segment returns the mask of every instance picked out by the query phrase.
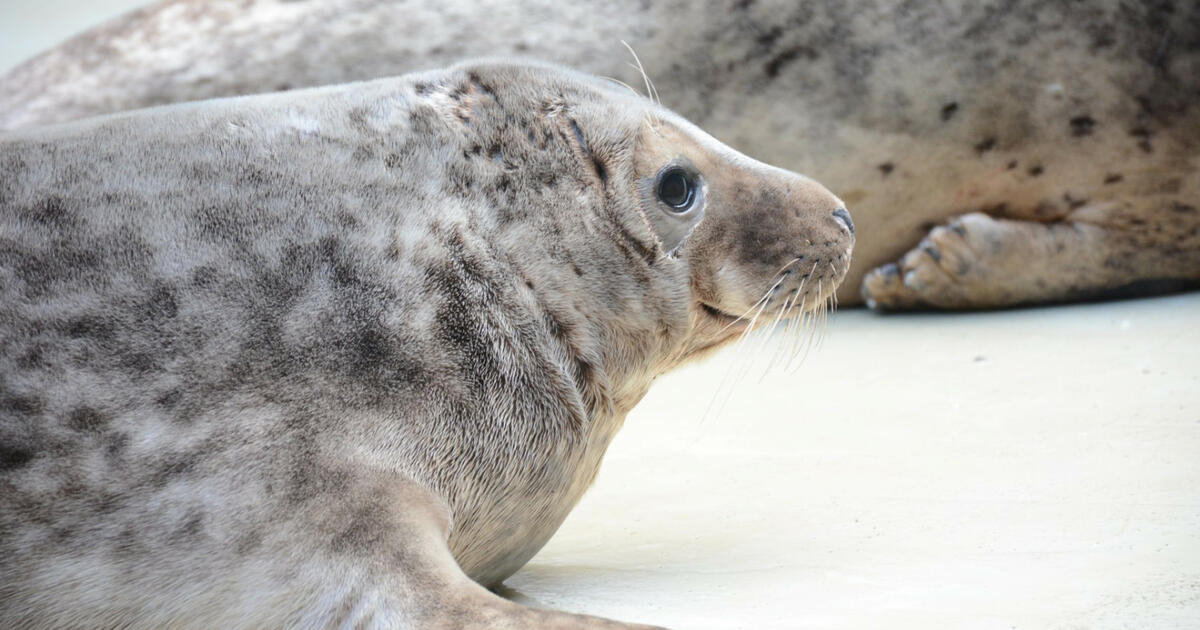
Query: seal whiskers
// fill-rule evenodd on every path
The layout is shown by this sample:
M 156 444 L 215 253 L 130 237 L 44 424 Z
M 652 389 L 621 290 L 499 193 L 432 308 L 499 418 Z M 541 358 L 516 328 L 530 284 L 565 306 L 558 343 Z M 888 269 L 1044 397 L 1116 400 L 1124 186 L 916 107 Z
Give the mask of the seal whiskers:
M 657 91 L 649 77 L 637 54 L 629 43 L 622 39 L 621 43 L 628 51 L 634 59 L 635 63 L 629 64 L 628 65 L 639 72 L 645 83 L 647 91 L 646 96 L 656 104 L 661 105 L 661 101 Z

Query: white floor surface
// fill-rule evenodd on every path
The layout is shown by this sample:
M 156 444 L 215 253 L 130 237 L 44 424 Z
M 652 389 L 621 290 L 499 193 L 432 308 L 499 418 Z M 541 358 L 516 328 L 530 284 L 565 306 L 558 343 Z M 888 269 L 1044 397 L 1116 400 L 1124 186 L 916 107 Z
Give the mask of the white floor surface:
M 515 597 L 541 605 L 681 628 L 1200 628 L 1200 293 L 1156 299 L 975 314 L 882 317 L 861 310 L 836 314 L 822 343 L 794 373 L 768 368 L 774 348 L 746 345 L 660 379 L 617 437 L 595 486 L 540 555 L 507 583 Z M 710 409 L 715 390 L 731 388 L 733 393 Z

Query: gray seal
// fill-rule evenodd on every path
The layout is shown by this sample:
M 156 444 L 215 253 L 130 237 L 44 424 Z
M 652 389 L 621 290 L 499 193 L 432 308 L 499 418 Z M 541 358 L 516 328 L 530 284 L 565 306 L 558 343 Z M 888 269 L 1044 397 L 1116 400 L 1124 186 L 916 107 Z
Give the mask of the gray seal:
M 546 65 L 484 60 L 395 79 L 155 108 L 13 133 L 0 139 L 0 606 L 4 628 L 215 628 L 253 627 L 618 628 L 616 622 L 521 607 L 487 591 L 524 564 L 551 536 L 593 480 L 610 440 L 657 375 L 730 342 L 757 317 L 785 321 L 824 305 L 847 272 L 855 231 L 841 200 L 813 180 L 754 161 L 721 144 L 678 116 L 611 82 Z

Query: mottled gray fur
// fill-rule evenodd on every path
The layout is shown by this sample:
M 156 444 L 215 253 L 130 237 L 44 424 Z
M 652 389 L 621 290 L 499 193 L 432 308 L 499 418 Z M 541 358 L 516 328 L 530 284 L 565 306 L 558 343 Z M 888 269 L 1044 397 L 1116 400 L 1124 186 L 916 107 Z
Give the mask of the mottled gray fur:
M 592 2 L 455 0 L 433 4 L 380 0 L 228 1 L 168 0 L 91 31 L 25 64 L 0 80 L 0 127 L 22 126 L 153 104 L 378 77 L 451 62 L 465 55 L 509 53 L 552 59 L 595 73 L 641 83 L 620 40 L 637 49 L 664 102 L 732 146 L 821 180 L 850 204 L 860 228 L 855 260 L 839 298 L 844 305 L 866 299 L 880 308 L 974 308 L 1152 292 L 1200 284 L 1200 4 L 1190 0 L 1060 2 L 1056 0 L 913 1 L 909 0 L 711 0 L 704 2 Z
M 814 307 L 827 299 L 848 268 L 852 229 L 838 199 L 811 180 L 755 162 L 724 147 L 673 114 L 611 83 L 547 66 L 481 62 L 444 71 L 335 87 L 151 109 L 6 135 L 0 142 L 0 628 L 422 627 L 435 628 L 616 627 L 614 622 L 519 607 L 485 591 L 523 565 L 548 539 L 591 482 L 612 435 L 656 375 L 734 338 L 746 325 L 730 318 L 760 304 L 766 318 Z M 685 212 L 667 208 L 655 197 L 655 176 L 671 164 L 686 166 L 696 176 L 696 203 Z

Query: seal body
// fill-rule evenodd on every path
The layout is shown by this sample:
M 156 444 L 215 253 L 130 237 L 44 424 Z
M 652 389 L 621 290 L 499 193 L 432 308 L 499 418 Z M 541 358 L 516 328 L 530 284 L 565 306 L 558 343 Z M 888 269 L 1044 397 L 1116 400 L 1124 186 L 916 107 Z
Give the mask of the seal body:
M 13 71 L 0 82 L 0 126 L 20 126 L 154 104 L 377 77 L 443 64 L 465 55 L 509 53 L 553 59 L 591 72 L 640 83 L 618 42 L 625 39 L 639 53 L 664 102 L 732 146 L 819 179 L 850 204 L 860 228 L 855 260 L 839 298 L 843 305 L 865 300 L 881 308 L 974 308 L 1154 292 L 1200 283 L 1200 4 L 1182 0 L 1147 3 L 1122 0 L 1068 3 L 1033 0 L 966 2 L 715 0 L 683 12 L 676 5 L 619 0 L 603 4 L 527 1 L 517 13 L 508 3 L 466 0 L 417 6 L 380 0 L 285 3 L 267 0 L 198 3 L 169 0 L 89 32 Z
M 655 376 L 728 341 L 746 327 L 745 312 L 783 319 L 824 303 L 847 271 L 854 230 L 840 200 L 810 179 L 758 163 L 723 146 L 684 120 L 612 83 L 550 66 L 483 61 L 397 79 L 157 108 L 8 134 L 0 145 L 0 627 L 97 627 L 612 627 L 612 622 L 520 607 L 484 590 L 518 569 L 544 544 L 591 482 L 608 443 Z

